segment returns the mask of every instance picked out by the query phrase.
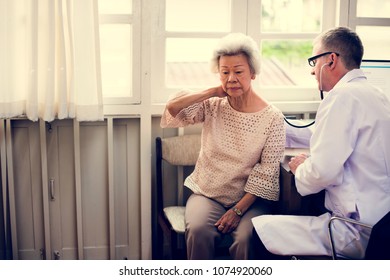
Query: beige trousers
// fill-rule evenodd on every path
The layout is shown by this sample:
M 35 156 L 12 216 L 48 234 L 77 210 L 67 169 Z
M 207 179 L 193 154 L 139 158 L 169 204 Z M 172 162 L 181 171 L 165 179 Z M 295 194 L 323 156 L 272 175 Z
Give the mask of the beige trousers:
M 214 225 L 217 221 L 229 208 L 225 208 L 219 203 L 202 195 L 192 194 L 188 200 L 186 206 L 186 233 L 187 259 L 209 260 L 214 259 L 215 253 L 215 248 L 228 239 L 232 240 L 230 243 L 229 252 L 232 259 L 243 260 L 253 258 L 253 250 L 252 241 L 253 225 L 251 219 L 256 216 L 264 214 L 271 214 L 272 210 L 272 204 L 259 198 L 244 214 L 236 230 L 230 233 L 231 238 L 219 232 Z

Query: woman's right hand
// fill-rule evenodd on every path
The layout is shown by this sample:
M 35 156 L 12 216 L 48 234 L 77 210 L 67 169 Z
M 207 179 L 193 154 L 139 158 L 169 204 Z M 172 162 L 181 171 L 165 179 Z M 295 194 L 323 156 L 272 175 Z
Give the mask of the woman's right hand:
M 215 88 L 216 96 L 217 97 L 218 97 L 222 98 L 227 96 L 227 94 L 224 90 L 222 86 L 219 86 Z
M 209 88 L 203 91 L 195 92 L 185 92 L 168 101 L 166 107 L 170 114 L 174 117 L 183 109 L 191 105 L 213 97 L 218 97 L 222 98 L 228 95 L 223 89 L 221 85 L 216 87 Z

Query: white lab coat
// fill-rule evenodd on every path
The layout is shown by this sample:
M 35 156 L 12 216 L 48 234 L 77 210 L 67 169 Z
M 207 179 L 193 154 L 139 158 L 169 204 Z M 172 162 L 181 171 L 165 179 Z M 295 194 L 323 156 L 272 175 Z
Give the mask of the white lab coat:
M 330 92 L 320 105 L 317 113 L 315 130 L 310 141 L 310 150 L 311 156 L 301 165 L 296 169 L 295 180 L 298 192 L 303 196 L 319 192 L 325 188 L 325 206 L 330 212 L 317 217 L 266 215 L 253 218 L 253 223 L 255 228 L 266 248 L 274 254 L 287 255 L 331 255 L 327 227 L 331 214 L 346 217 L 351 217 L 366 223 L 373 225 L 390 210 L 390 148 L 389 144 L 390 134 L 390 100 L 388 96 L 368 84 L 363 72 L 358 68 L 347 73 Z M 351 226 L 338 225 L 336 227 L 336 248 L 340 249 L 339 253 L 359 258 L 364 256 L 364 252 L 368 241 L 369 234 Z

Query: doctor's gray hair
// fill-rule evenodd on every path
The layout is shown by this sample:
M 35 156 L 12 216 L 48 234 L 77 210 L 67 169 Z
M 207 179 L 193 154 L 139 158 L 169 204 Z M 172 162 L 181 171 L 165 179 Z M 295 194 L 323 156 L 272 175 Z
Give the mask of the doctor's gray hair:
M 340 59 L 344 62 L 345 67 L 350 70 L 360 68 L 361 63 L 364 53 L 364 48 L 361 40 L 356 32 L 351 29 L 347 27 L 336 27 L 325 32 L 316 38 L 314 42 L 316 43 L 320 42 L 324 51 L 329 51 L 336 52 L 340 55 Z
M 242 54 L 246 56 L 248 61 L 249 66 L 252 74 L 260 74 L 260 51 L 258 46 L 254 40 L 250 37 L 244 34 L 240 33 L 231 33 L 221 38 L 214 50 L 213 55 L 211 61 L 211 70 L 216 73 L 219 72 L 219 63 L 220 57 L 225 56 L 233 56 Z

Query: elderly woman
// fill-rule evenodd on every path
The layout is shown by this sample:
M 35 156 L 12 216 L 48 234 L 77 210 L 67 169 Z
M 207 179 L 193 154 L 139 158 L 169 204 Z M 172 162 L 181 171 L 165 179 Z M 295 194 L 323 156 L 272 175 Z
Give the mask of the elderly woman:
M 188 259 L 213 259 L 216 243 L 221 241 L 225 235 L 231 234 L 233 242 L 229 249 L 232 259 L 251 259 L 253 255 L 251 243 L 253 228 L 251 218 L 259 215 L 272 213 L 273 203 L 279 199 L 279 166 L 285 147 L 285 131 L 282 113 L 253 90 L 251 83 L 259 73 L 260 61 L 258 46 L 250 37 L 236 33 L 228 35 L 221 39 L 213 54 L 212 67 L 219 74 L 221 85 L 198 92 L 181 92 L 167 103 L 161 122 L 162 127 L 181 127 L 203 122 L 201 151 L 193 173 L 186 179 L 184 185 L 194 191 L 186 203 L 186 242 Z

